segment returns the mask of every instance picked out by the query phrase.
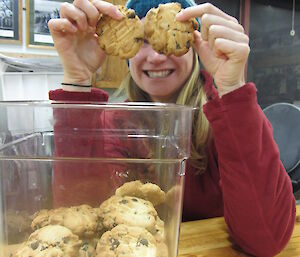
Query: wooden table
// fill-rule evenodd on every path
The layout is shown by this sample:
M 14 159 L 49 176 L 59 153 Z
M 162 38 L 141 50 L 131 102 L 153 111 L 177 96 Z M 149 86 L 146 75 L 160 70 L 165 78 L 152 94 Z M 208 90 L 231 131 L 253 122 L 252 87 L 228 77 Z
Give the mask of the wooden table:
M 179 252 L 178 257 L 226 257 L 247 256 L 251 256 L 246 254 L 236 245 L 232 241 L 230 237 L 223 217 L 221 218 L 215 218 L 204 220 L 188 222 L 182 223 L 181 228 L 179 246 Z M 296 223 L 292 237 L 286 248 L 281 253 L 276 256 L 281 257 L 300 257 L 300 205 L 297 205 L 297 214 Z

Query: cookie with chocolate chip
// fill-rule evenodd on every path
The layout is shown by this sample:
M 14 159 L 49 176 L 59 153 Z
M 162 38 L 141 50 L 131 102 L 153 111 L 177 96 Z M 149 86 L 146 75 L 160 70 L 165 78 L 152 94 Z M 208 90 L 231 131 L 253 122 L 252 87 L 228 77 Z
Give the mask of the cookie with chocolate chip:
M 138 256 L 157 257 L 157 251 L 156 242 L 154 238 L 145 228 L 129 226 L 125 225 L 118 225 L 111 230 L 104 233 L 98 243 L 96 251 L 97 253 L 96 257 L 119 257 Z
M 180 56 L 188 52 L 189 48 L 191 47 L 194 40 L 193 32 L 198 29 L 198 24 L 195 18 L 184 22 L 176 21 L 176 14 L 180 12 L 182 6 L 178 3 L 168 3 L 166 4 L 160 4 L 158 8 L 153 8 L 149 10 L 146 16 L 144 26 L 145 38 L 156 52 L 167 55 L 167 56 L 171 55 Z
M 64 256 L 73 257 L 77 257 L 79 254 L 79 250 L 82 243 L 78 236 L 72 233 L 68 228 L 58 225 L 49 225 L 37 230 L 30 235 L 27 242 L 23 243 L 21 247 L 14 253 L 13 257 L 24 257 L 47 256 L 66 257 Z
M 81 206 L 64 207 L 53 209 L 48 210 L 44 209 L 34 214 L 33 220 L 31 225 L 33 229 L 37 229 L 43 227 L 47 225 L 60 225 L 64 226 L 68 228 L 75 234 L 81 237 L 86 238 L 90 238 L 96 236 L 102 229 L 101 223 L 99 223 L 96 209 L 95 209 L 88 205 L 79 205 Z
M 127 9 L 126 7 L 118 5 L 117 7 L 123 15 L 123 18 L 120 20 L 116 20 L 107 15 L 103 14 L 100 18 L 97 25 L 96 32 L 100 46 L 108 55 L 118 56 L 124 59 L 128 59 L 136 55 L 136 54 L 142 46 L 144 42 L 144 31 L 143 26 L 140 20 L 133 9 Z
M 160 204 L 164 202 L 166 197 L 166 195 L 164 191 L 157 185 L 149 182 L 144 184 L 140 180 L 136 180 L 134 181 L 126 182 L 120 187 L 116 190 L 115 194 L 119 196 L 134 196 L 149 201 L 155 206 Z
M 126 196 L 113 196 L 102 203 L 99 208 L 98 213 L 100 219 L 105 229 L 109 230 L 116 226 L 120 224 L 124 224 L 130 226 L 136 226 L 147 229 L 149 231 L 154 233 L 157 217 L 157 213 L 152 203 L 148 201 L 136 197 Z
M 157 242 L 163 243 L 166 239 L 165 231 L 164 226 L 164 221 L 163 221 L 158 217 L 157 216 L 155 227 L 155 233 L 152 233 L 154 236 Z
M 82 243 L 80 248 L 78 257 L 92 257 L 96 255 L 96 248 L 99 238 L 94 238 L 92 239 L 82 239 Z

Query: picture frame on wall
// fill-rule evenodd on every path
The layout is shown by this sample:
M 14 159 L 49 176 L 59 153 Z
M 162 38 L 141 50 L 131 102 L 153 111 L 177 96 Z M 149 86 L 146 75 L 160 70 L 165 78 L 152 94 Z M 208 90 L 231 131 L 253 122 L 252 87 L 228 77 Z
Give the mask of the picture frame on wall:
M 7 44 L 22 44 L 22 0 L 1 0 L 0 3 L 0 43 Z
M 48 21 L 52 18 L 59 18 L 59 14 L 60 6 L 63 2 L 66 2 L 66 0 L 26 0 L 27 5 L 26 8 L 27 22 L 26 26 L 27 36 L 27 46 L 34 48 L 54 49 L 54 44 L 48 26 Z M 67 2 L 73 2 L 72 0 L 68 0 Z

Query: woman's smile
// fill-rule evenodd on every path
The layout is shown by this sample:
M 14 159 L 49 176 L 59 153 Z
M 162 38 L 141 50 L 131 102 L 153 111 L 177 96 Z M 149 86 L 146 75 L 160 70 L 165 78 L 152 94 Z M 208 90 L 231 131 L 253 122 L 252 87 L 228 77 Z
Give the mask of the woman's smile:
M 172 74 L 174 70 L 172 69 L 168 69 L 164 70 L 144 70 L 144 73 L 150 78 L 165 78 Z

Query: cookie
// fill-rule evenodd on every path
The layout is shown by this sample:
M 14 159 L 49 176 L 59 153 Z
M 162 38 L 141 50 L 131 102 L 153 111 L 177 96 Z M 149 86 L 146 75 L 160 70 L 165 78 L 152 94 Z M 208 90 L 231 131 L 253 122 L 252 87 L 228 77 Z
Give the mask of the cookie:
M 155 227 L 155 232 L 153 234 L 154 238 L 155 236 L 156 241 L 161 243 L 165 241 L 165 234 L 164 223 L 157 215 Z
M 73 234 L 68 228 L 58 225 L 49 225 L 37 230 L 30 235 L 28 239 L 12 257 L 41 257 L 45 256 L 66 257 L 64 256 L 73 257 L 78 257 L 80 247 L 82 242 L 79 240 L 78 236 Z
M 92 257 L 96 256 L 96 247 L 99 239 L 93 238 L 95 239 L 86 240 L 82 240 L 82 243 L 79 252 L 79 257 Z
M 97 24 L 96 32 L 100 46 L 108 55 L 118 56 L 124 59 L 128 59 L 136 55 L 136 54 L 142 46 L 144 42 L 144 31 L 143 26 L 140 20 L 133 9 L 127 9 L 126 7 L 118 5 L 119 10 L 120 10 L 124 17 L 120 20 L 116 20 L 107 15 L 102 15 L 99 20 Z
M 144 25 L 145 39 L 151 44 L 153 49 L 160 54 L 180 56 L 188 52 L 189 48 L 191 47 L 194 40 L 193 32 L 198 29 L 198 24 L 195 18 L 184 22 L 176 21 L 176 14 L 180 12 L 182 6 L 178 3 L 168 3 L 166 4 L 160 4 L 158 8 L 153 8 L 149 10 L 146 16 Z
M 64 207 L 56 209 L 48 210 L 42 210 L 34 215 L 34 218 L 31 225 L 33 229 L 37 229 L 45 226 L 50 224 L 55 225 L 60 225 L 64 226 L 68 228 L 75 234 L 81 237 L 86 238 L 94 237 L 96 235 L 102 230 L 102 226 L 99 222 L 98 217 L 96 210 L 88 205 L 81 205 L 79 206 L 75 206 L 68 208 Z
M 126 196 L 113 196 L 102 203 L 99 208 L 98 213 L 99 217 L 102 222 L 105 229 L 109 230 L 116 226 L 120 224 L 124 224 L 130 226 L 136 226 L 147 229 L 147 230 L 155 234 L 155 228 L 157 216 L 157 213 L 151 202 L 136 197 Z
M 119 257 L 138 256 L 157 257 L 157 251 L 156 242 L 154 238 L 146 229 L 138 227 L 134 227 L 125 225 L 118 225 L 110 231 L 105 232 L 102 236 L 97 245 L 96 253 L 97 252 L 96 257 Z
M 125 183 L 120 187 L 117 189 L 115 194 L 119 196 L 133 196 L 144 199 L 151 202 L 154 206 L 158 205 L 164 202 L 166 197 L 166 196 L 165 192 L 160 189 L 160 187 L 155 184 L 151 183 L 147 183 L 143 184 L 140 180 L 135 180 L 137 181 L 133 181 Z

